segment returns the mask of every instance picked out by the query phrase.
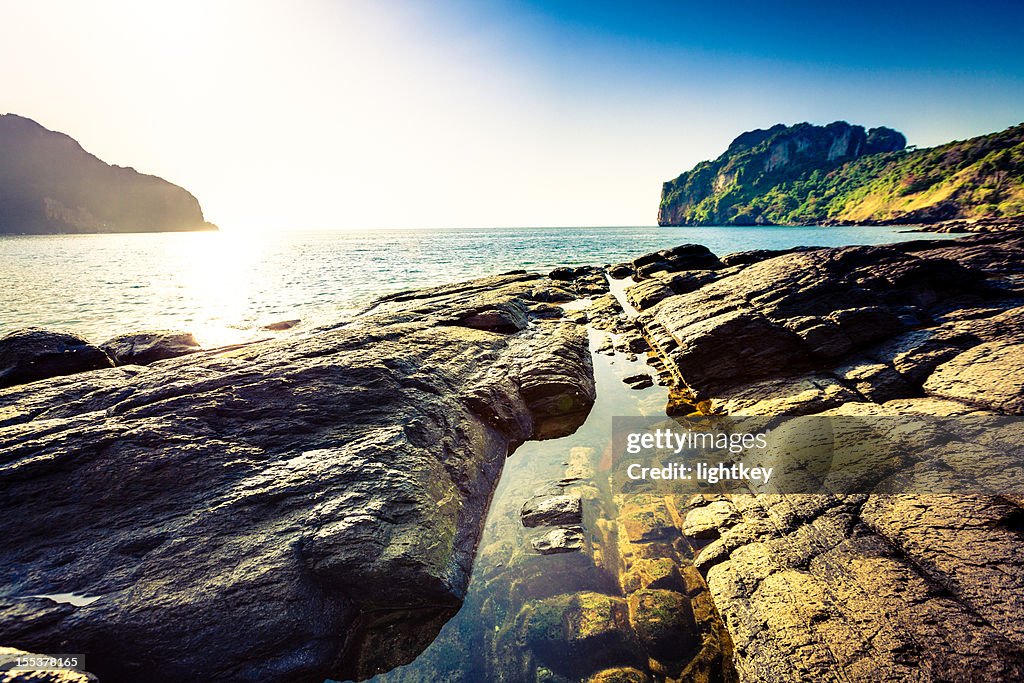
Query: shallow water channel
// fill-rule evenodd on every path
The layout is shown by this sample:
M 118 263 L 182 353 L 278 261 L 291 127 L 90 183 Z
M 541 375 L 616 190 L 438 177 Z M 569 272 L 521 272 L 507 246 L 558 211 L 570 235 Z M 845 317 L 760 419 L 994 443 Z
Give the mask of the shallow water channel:
M 584 424 L 572 436 L 523 444 L 508 460 L 492 499 L 464 605 L 420 656 L 411 663 L 370 679 L 376 682 L 530 680 L 574 680 L 601 668 L 600 656 L 585 648 L 555 654 L 556 662 L 542 661 L 524 640 L 520 615 L 524 607 L 551 597 L 590 591 L 601 594 L 620 595 L 614 533 L 616 509 L 608 484 L 613 415 L 664 415 L 667 389 L 657 385 L 641 390 L 630 389 L 621 378 L 642 372 L 657 376 L 642 354 L 634 361 L 621 353 L 610 356 L 594 352 L 593 357 L 597 391 L 596 403 Z M 523 527 L 519 514 L 525 502 L 539 494 L 564 492 L 579 492 L 583 499 L 584 547 L 582 551 L 543 555 L 534 549 L 531 542 L 551 529 Z M 596 350 L 607 333 L 590 330 L 591 351 Z

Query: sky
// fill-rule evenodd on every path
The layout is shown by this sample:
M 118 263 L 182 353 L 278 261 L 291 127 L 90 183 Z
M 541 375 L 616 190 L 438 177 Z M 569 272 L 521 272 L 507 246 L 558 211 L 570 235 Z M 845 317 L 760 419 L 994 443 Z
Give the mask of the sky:
M 822 124 L 836 120 L 901 129 L 912 145 L 929 146 L 998 130 L 1024 121 L 1024 52 L 1019 39 L 1024 3 L 1012 2 L 697 2 L 486 0 L 117 0 L 0 0 L 0 112 L 18 113 L 72 136 L 97 157 L 177 182 L 198 197 L 208 219 L 228 230 L 419 228 L 520 226 L 653 225 L 662 182 L 719 153 L 742 131 L 804 121 Z

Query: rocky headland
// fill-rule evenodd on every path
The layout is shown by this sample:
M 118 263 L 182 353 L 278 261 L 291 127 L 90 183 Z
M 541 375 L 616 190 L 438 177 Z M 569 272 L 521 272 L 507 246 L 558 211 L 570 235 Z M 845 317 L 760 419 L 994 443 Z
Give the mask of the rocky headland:
M 701 163 L 664 184 L 658 214 L 658 225 L 743 225 L 926 224 L 958 219 L 1021 218 L 1024 214 L 1024 123 L 995 133 L 925 149 L 907 148 L 904 135 L 886 127 L 869 129 L 839 121 L 823 126 L 802 123 L 746 132 L 737 137 L 719 158 Z
M 351 321 L 291 337 L 203 351 L 170 334 L 167 343 L 186 354 L 141 365 L 113 361 L 110 350 L 147 349 L 147 341 L 93 346 L 108 364 L 10 379 L 0 393 L 0 463 L 4 581 L 0 597 L 0 643 L 31 652 L 87 652 L 89 669 L 103 681 L 308 681 L 367 677 L 424 656 L 415 668 L 395 669 L 387 680 L 469 680 L 524 681 L 986 681 L 1024 678 L 1023 500 L 1002 494 L 625 494 L 608 488 L 608 443 L 566 446 L 557 478 L 542 490 L 510 480 L 511 511 L 489 545 L 478 547 L 486 513 L 506 457 L 529 439 L 561 439 L 583 426 L 605 434 L 587 418 L 602 392 L 655 402 L 670 415 L 754 415 L 1020 416 L 1024 404 L 1024 232 L 1006 230 L 872 247 L 813 248 L 717 255 L 690 244 L 607 267 L 560 268 L 547 276 L 519 273 L 385 297 Z M 442 648 L 427 648 L 464 600 L 475 559 L 483 568 L 470 608 L 494 624 L 486 633 L 444 632 Z M 30 358 L 24 334 L 0 341 L 0 358 Z M 1020 461 L 1020 432 L 986 436 Z M 635 389 L 602 385 L 613 368 Z M 46 342 L 80 350 L 87 341 L 62 338 Z M 905 438 L 931 438 L 924 428 Z
M 45 128 L 31 119 L 13 114 L 0 115 L 0 234 L 106 233 L 216 230 L 216 226 L 206 221 L 197 199 L 188 191 L 159 177 L 139 173 L 135 169 L 110 165 L 86 151 L 72 137 Z

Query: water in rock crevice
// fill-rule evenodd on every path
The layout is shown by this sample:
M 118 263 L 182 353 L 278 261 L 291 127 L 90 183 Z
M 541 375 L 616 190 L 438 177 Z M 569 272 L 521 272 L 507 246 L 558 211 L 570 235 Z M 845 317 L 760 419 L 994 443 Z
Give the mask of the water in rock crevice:
M 370 679 L 378 683 L 425 681 L 516 681 L 528 679 L 579 680 L 607 666 L 645 665 L 610 639 L 602 646 L 599 638 L 593 645 L 548 653 L 534 631 L 538 610 L 556 609 L 574 595 L 621 597 L 615 519 L 618 512 L 607 482 L 611 458 L 612 418 L 617 415 L 664 415 L 667 390 L 659 385 L 635 391 L 622 382 L 622 378 L 642 372 L 655 373 L 642 355 L 634 361 L 619 353 L 611 356 L 593 353 L 597 400 L 585 423 L 574 434 L 562 438 L 527 442 L 508 459 L 490 506 L 464 605 L 415 661 Z M 583 550 L 545 555 L 534 549 L 534 541 L 551 532 L 551 527 L 524 528 L 519 514 L 524 504 L 537 495 L 564 493 L 583 497 Z M 590 330 L 592 351 L 600 345 L 605 333 Z

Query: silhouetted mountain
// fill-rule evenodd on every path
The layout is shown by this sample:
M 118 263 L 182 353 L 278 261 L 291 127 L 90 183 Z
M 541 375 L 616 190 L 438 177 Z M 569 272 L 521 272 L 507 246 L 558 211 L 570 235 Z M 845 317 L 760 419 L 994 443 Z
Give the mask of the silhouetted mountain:
M 198 200 L 186 190 L 158 177 L 142 174 L 133 169 L 109 165 L 86 151 L 73 139 L 65 134 L 48 130 L 31 119 L 12 114 L 0 115 L 0 234 L 97 233 L 215 230 L 216 226 L 205 221 Z

